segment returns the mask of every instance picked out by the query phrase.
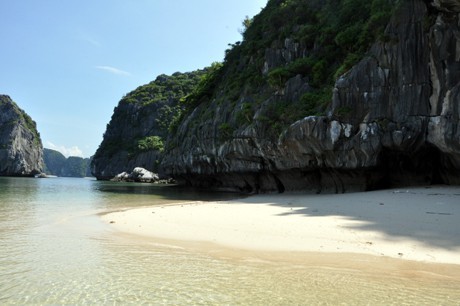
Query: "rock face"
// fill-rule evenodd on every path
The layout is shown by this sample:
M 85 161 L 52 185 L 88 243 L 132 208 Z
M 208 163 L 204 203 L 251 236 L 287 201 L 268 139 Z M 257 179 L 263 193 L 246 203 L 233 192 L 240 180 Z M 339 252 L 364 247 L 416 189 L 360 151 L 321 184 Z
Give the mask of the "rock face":
M 346 73 L 339 77 L 334 85 L 332 102 L 324 115 L 306 117 L 281 130 L 279 137 L 270 136 L 269 129 L 274 127 L 263 122 L 273 107 L 282 103 L 293 103 L 309 90 L 309 76 L 297 75 L 288 79 L 273 94 L 261 85 L 257 98 L 244 90 L 232 101 L 223 102 L 217 91 L 212 100 L 197 107 L 182 123 L 171 142 L 175 144 L 165 155 L 161 166 L 165 173 L 194 186 L 255 192 L 297 190 L 309 190 L 315 192 L 340 192 L 406 185 L 439 183 L 460 184 L 460 38 L 459 1 L 434 1 L 409 0 L 402 1 L 385 30 L 385 38 L 373 44 L 367 56 Z M 293 39 L 286 39 L 265 50 L 265 62 L 259 71 L 262 75 L 274 67 L 288 64 L 308 51 Z M 245 104 L 258 98 L 264 101 L 252 112 L 244 112 Z M 242 114 L 249 116 L 250 124 L 238 124 Z M 212 112 L 212 119 L 203 120 L 203 112 Z
M 156 172 L 163 156 L 163 141 L 167 138 L 169 125 L 179 114 L 182 107 L 179 102 L 180 98 L 190 93 L 196 85 L 204 71 L 196 71 L 189 73 L 176 73 L 171 76 L 161 75 L 154 81 L 138 88 L 125 96 L 115 109 L 113 115 L 104 135 L 103 140 L 94 157 L 91 164 L 92 174 L 99 179 L 111 179 L 120 173 L 130 171 L 136 167 L 142 167 Z
M 39 133 L 37 131 L 35 122 L 6 95 L 0 95 L 0 176 L 33 176 L 43 171 L 43 149 Z
M 45 148 L 44 151 L 44 158 L 45 170 L 46 174 L 48 174 L 63 177 L 87 177 L 91 176 L 90 165 L 91 159 L 72 156 L 67 158 L 61 153 L 57 151 Z
M 371 0 L 329 1 L 269 0 L 266 7 L 254 20 L 243 35 L 244 42 L 232 45 L 221 68 L 187 96 L 186 90 L 171 86 L 174 98 L 154 98 L 153 91 L 142 95 L 131 93 L 117 107 L 93 163 L 93 173 L 99 178 L 109 178 L 139 166 L 155 171 L 158 167 L 161 176 L 170 176 L 181 182 L 198 187 L 235 190 L 247 192 L 280 192 L 294 190 L 317 192 L 339 192 L 368 190 L 396 186 L 439 183 L 460 184 L 460 0 L 454 0 Z M 185 96 L 189 109 L 178 108 L 177 100 Z M 162 87 L 167 77 L 161 76 L 153 83 Z M 171 120 L 180 123 L 173 129 L 164 128 Z

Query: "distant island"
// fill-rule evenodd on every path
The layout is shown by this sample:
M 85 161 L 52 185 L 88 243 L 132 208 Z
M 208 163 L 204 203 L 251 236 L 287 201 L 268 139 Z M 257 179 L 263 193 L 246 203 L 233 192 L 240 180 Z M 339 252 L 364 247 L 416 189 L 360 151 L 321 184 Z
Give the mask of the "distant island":
M 91 175 L 90 166 L 91 158 L 83 158 L 79 157 L 71 156 L 67 158 L 61 153 L 52 149 L 44 148 L 44 161 L 45 165 L 44 172 L 49 175 L 53 175 L 61 177 L 90 177 Z

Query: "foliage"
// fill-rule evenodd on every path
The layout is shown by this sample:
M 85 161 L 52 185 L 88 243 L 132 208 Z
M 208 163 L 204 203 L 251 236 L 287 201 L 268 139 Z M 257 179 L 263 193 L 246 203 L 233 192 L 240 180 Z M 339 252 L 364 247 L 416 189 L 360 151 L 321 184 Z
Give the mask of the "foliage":
M 352 113 L 354 109 L 349 106 L 342 106 L 337 109 L 336 114 L 340 117 L 346 116 Z
M 89 175 L 88 170 L 90 163 L 90 159 L 72 156 L 67 158 L 64 155 L 57 151 L 45 148 L 44 150 L 44 154 L 45 172 L 48 174 L 60 176 L 65 177 L 84 177 Z
M 35 145 L 40 146 L 41 146 L 41 140 L 40 135 L 37 129 L 36 122 L 32 120 L 32 118 L 26 113 L 25 113 L 22 109 L 20 113 L 23 119 L 27 129 L 34 135 L 34 139 L 33 140 Z
M 251 101 L 256 101 L 270 89 L 282 93 L 288 80 L 298 75 L 307 80 L 312 90 L 297 101 L 278 100 L 279 105 L 269 110 L 267 117 L 272 126 L 287 125 L 307 115 L 324 114 L 333 94 L 331 89 L 336 79 L 363 58 L 373 42 L 387 39 L 384 34 L 384 30 L 400 0 L 269 0 L 265 8 L 250 20 L 246 18 L 243 23 L 243 41 L 229 45 L 223 64 L 206 77 L 206 81 L 192 94 L 185 99 L 186 105 L 192 109 L 203 103 L 208 103 L 217 98 L 218 103 L 229 103 L 237 108 L 235 121 L 239 126 L 249 124 L 258 105 L 249 103 L 239 104 L 240 96 L 252 97 Z M 266 50 L 284 50 L 286 38 L 298 44 L 303 56 L 298 55 L 266 71 L 267 54 Z
M 169 126 L 168 131 L 173 134 L 175 133 L 179 125 L 185 117 L 187 115 L 191 113 L 194 108 L 205 101 L 209 101 L 214 93 L 216 87 L 220 80 L 221 76 L 222 68 L 223 64 L 218 62 L 214 62 L 211 66 L 204 69 L 204 73 L 200 75 L 199 80 L 194 88 L 190 92 L 190 93 L 180 98 L 180 103 L 181 109 L 175 112 L 174 116 L 172 116 Z
M 226 123 L 221 123 L 218 128 L 220 135 L 221 140 L 229 139 L 232 137 L 234 130 L 234 129 L 230 124 Z
M 188 94 L 194 89 L 197 83 L 205 72 L 203 69 L 188 73 L 181 73 L 177 72 L 170 76 L 164 74 L 159 76 L 153 81 L 145 85 L 141 86 L 124 96 L 120 102 L 123 103 L 137 103 L 145 106 L 152 103 L 174 99 L 179 99 Z
M 95 157 L 97 159 L 103 156 L 109 159 L 118 152 L 124 151 L 129 153 L 132 157 L 139 153 L 150 149 L 160 151 L 164 150 L 163 142 L 173 128 L 173 125 L 178 125 L 179 122 L 186 106 L 179 101 L 191 93 L 206 73 L 206 69 L 185 73 L 176 72 L 170 76 L 166 75 L 160 75 L 155 80 L 132 91 L 124 96 L 115 110 L 110 123 L 107 126 L 103 141 L 96 152 Z M 130 129 L 125 133 L 123 130 Z
M 286 31 L 273 29 L 269 24 L 264 25 L 272 30 L 272 39 L 283 39 L 283 35 L 292 35 L 294 39 L 304 44 L 306 48 L 310 49 L 307 57 L 299 58 L 285 65 L 272 69 L 268 74 L 268 83 L 275 88 L 281 88 L 289 78 L 298 74 L 310 77 L 310 85 L 319 89 L 325 86 L 331 86 L 337 77 L 352 67 L 356 62 L 362 58 L 367 51 L 371 43 L 378 39 L 383 39 L 384 28 L 387 24 L 392 13 L 394 1 L 386 0 L 378 0 L 368 1 L 362 0 L 328 1 L 322 6 L 316 1 L 292 1 L 281 1 L 280 8 L 272 9 L 270 18 L 279 19 L 278 14 L 285 17 L 294 16 L 291 23 L 287 22 L 281 25 Z M 280 1 L 271 0 L 268 7 L 273 6 Z M 296 20 L 302 22 L 296 24 Z
M 98 158 L 102 156 L 106 156 L 106 157 L 110 158 L 118 152 L 123 150 L 127 150 L 130 146 L 130 142 L 127 141 L 119 138 L 107 138 L 105 133 L 103 140 L 95 154 L 95 158 Z
M 40 135 L 37 129 L 36 122 L 32 120 L 32 118 L 23 110 L 8 96 L 4 95 L 0 95 L 0 106 L 4 109 L 11 109 L 15 115 L 11 119 L 9 122 L 0 122 L 4 127 L 11 125 L 15 125 L 19 124 L 24 126 L 33 136 L 33 144 L 38 147 L 42 146 Z
M 254 115 L 254 111 L 251 103 L 246 102 L 241 105 L 241 109 L 237 112 L 236 118 L 238 123 L 242 125 L 242 124 L 246 123 L 250 123 L 252 122 L 252 118 Z
M 171 125 L 176 119 L 180 117 L 183 109 L 180 104 L 171 105 L 165 104 L 164 106 L 158 109 L 156 114 L 157 116 L 155 120 L 163 134 L 167 134 L 165 133 L 170 130 Z
M 326 87 L 319 90 L 315 90 L 304 94 L 300 100 L 300 111 L 303 117 L 315 115 L 323 115 L 326 108 L 332 100 L 332 87 Z
M 246 15 L 243 21 L 242 20 L 242 24 L 243 28 L 240 30 L 240 34 L 244 35 L 244 33 L 251 25 L 253 21 L 253 19 Z
M 187 95 L 182 98 L 181 101 L 189 110 L 197 106 L 199 103 L 205 99 L 210 99 L 212 96 L 220 79 L 220 75 L 223 64 L 218 62 L 214 62 L 209 68 L 207 68 L 205 73 L 201 75 L 198 83 L 193 89 L 190 94 Z
M 137 142 L 133 143 L 131 139 L 112 139 L 107 141 L 108 147 L 123 146 L 144 150 L 153 146 L 153 142 L 147 141 L 144 137 L 160 136 L 166 139 L 165 134 L 174 135 L 180 125 L 188 115 L 197 110 L 190 123 L 189 129 L 213 118 L 216 107 L 226 113 L 218 115 L 226 121 L 217 123 L 218 134 L 221 139 L 231 138 L 235 130 L 251 123 L 262 102 L 269 96 L 274 99 L 265 112 L 257 116 L 258 120 L 268 123 L 273 131 L 279 131 L 287 125 L 306 116 L 324 114 L 332 99 L 332 88 L 336 79 L 363 58 L 373 42 L 388 39 L 384 34 L 384 30 L 393 12 L 400 0 L 269 0 L 265 8 L 252 19 L 247 17 L 243 20 L 242 41 L 231 44 L 226 51 L 223 63 L 214 63 L 200 73 L 192 75 L 160 76 L 153 82 L 140 87 L 123 98 L 124 103 L 136 103 L 144 106 L 165 101 L 178 101 L 178 103 L 159 109 L 156 114 L 156 121 L 161 131 L 149 131 L 135 138 Z M 286 82 L 299 74 L 309 84 L 300 92 L 301 97 L 295 99 L 283 97 Z M 280 53 L 286 51 L 285 45 L 288 39 L 296 44 L 296 51 L 288 56 L 280 56 L 268 64 L 269 60 L 268 50 Z M 274 96 L 274 92 L 281 96 Z
M 332 89 L 330 88 L 325 88 L 308 92 L 302 96 L 299 100 L 293 102 L 289 102 L 285 100 L 279 100 L 269 106 L 268 110 L 265 116 L 259 117 L 259 121 L 265 121 L 275 134 L 279 134 L 286 126 L 302 118 L 310 116 L 317 116 L 324 115 L 324 111 L 331 101 L 332 95 Z
M 137 141 L 137 148 L 141 151 L 150 151 L 152 150 L 162 152 L 164 151 L 164 143 L 161 137 L 157 136 L 147 136 Z
M 67 158 L 66 164 L 64 169 L 63 170 L 62 176 L 73 177 L 85 177 L 87 173 L 87 169 L 89 164 L 89 159 L 84 159 L 80 157 L 76 157 L 72 156 Z
M 66 160 L 66 157 L 61 153 L 57 151 L 45 148 L 44 147 L 43 155 L 45 167 L 44 171 L 48 174 L 56 175 L 60 175 L 61 170 L 65 164 Z

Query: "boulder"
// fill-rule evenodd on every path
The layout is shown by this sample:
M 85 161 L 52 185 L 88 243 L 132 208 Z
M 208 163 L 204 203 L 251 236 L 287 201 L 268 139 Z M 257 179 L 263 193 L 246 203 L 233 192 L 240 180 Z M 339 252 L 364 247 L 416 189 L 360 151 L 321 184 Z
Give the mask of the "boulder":
M 156 183 L 160 181 L 158 174 L 152 172 L 141 167 L 135 167 L 131 173 L 123 172 L 119 174 L 117 174 L 113 179 L 112 177 L 111 181 L 120 181 L 135 182 L 152 183 Z

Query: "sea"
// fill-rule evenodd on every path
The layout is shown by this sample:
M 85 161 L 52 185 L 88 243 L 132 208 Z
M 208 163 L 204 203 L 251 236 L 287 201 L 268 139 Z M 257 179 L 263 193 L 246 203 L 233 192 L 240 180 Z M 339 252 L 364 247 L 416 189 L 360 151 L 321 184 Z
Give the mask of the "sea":
M 0 305 L 460 305 L 460 286 L 458 279 L 440 274 L 408 270 L 403 273 L 374 269 L 336 264 L 300 257 L 292 261 L 289 253 L 273 257 L 254 254 L 231 256 L 216 255 L 208 250 L 201 252 L 199 247 L 192 248 L 145 239 L 139 239 L 117 232 L 100 218 L 101 214 L 137 207 L 164 205 L 198 200 L 203 201 L 227 200 L 239 196 L 234 194 L 199 191 L 173 186 L 158 186 L 147 184 L 105 182 L 87 178 L 51 178 L 45 179 L 0 177 Z M 374 264 L 370 258 L 367 266 Z

